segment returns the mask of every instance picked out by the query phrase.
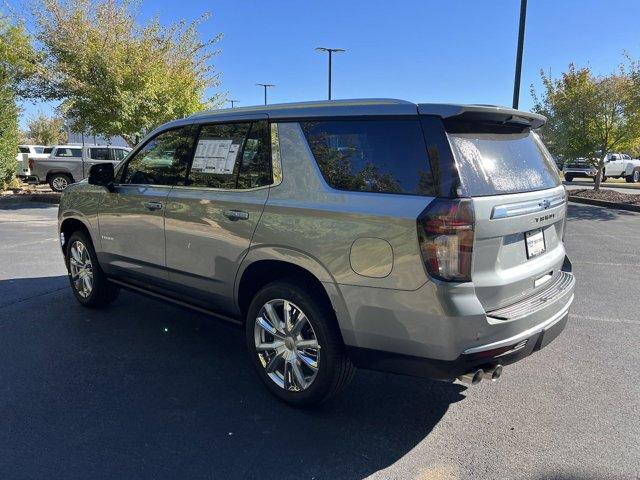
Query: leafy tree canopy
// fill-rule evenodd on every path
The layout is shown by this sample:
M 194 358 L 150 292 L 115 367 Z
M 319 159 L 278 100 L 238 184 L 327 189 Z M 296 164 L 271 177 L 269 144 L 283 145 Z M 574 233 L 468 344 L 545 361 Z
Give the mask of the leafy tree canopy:
M 39 114 L 28 121 L 27 128 L 27 134 L 31 142 L 38 145 L 53 145 L 66 143 L 68 138 L 64 126 L 64 120 L 60 117 L 49 117 L 41 112 Z
M 120 135 L 130 144 L 135 144 L 144 133 L 156 126 L 169 120 L 186 116 L 219 100 L 217 96 L 208 100 L 204 99 L 206 89 L 218 85 L 218 76 L 210 62 L 217 52 L 211 48 L 219 41 L 220 35 L 204 41 L 199 38 L 198 28 L 208 15 L 190 23 L 182 21 L 166 26 L 162 26 L 157 16 L 142 25 L 135 20 L 134 4 L 129 0 L 38 0 L 35 16 L 38 29 L 37 38 L 44 54 L 40 95 L 49 100 L 62 100 L 61 111 L 78 131 L 88 131 L 109 137 Z
M 599 189 L 601 172 L 606 154 L 613 151 L 630 150 L 636 145 L 640 136 L 640 110 L 639 93 L 640 77 L 632 63 L 631 73 L 621 65 L 619 72 L 606 76 L 594 76 L 589 68 L 577 68 L 573 65 L 557 80 L 541 72 L 543 91 L 540 96 L 531 88 L 535 103 L 533 110 L 546 116 L 548 121 L 541 131 L 545 141 L 553 153 L 567 159 L 585 157 L 592 160 L 598 168 L 598 175 L 594 188 Z

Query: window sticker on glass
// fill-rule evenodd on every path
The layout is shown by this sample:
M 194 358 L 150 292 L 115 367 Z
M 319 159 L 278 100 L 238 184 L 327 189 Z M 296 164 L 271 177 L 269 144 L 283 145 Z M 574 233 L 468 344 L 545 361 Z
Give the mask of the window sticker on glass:
M 238 154 L 240 148 L 240 144 L 234 144 L 232 140 L 208 139 L 200 139 L 197 146 L 192 166 L 192 171 L 201 173 L 224 174 L 229 174 L 233 173 Z

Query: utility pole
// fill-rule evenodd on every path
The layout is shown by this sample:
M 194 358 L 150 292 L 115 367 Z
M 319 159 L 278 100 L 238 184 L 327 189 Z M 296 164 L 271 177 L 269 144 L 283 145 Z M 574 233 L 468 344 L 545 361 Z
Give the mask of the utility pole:
M 521 0 L 520 9 L 519 28 L 516 63 L 513 96 L 513 108 L 517 110 L 519 103 L 519 95 L 520 91 L 521 75 L 523 52 L 527 4 L 527 0 Z
M 267 105 L 267 90 L 269 87 L 273 87 L 276 85 L 274 84 L 270 84 L 256 83 L 256 86 L 262 86 L 264 89 L 264 105 Z
M 334 48 L 318 47 L 314 50 L 322 52 L 328 52 L 328 99 L 331 100 L 332 96 L 332 55 L 334 52 L 337 53 L 345 52 L 347 50 L 339 48 Z
M 235 103 L 240 103 L 240 101 L 235 99 L 229 99 L 231 100 L 227 100 L 231 103 L 231 108 L 234 108 Z

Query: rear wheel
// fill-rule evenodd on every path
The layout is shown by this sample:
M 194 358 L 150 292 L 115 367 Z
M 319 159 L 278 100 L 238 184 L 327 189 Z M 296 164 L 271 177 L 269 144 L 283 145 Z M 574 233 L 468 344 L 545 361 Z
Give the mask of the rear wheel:
M 632 173 L 632 174 L 626 177 L 625 178 L 626 182 L 629 183 L 636 183 L 640 182 L 640 168 L 636 168 Z
M 574 177 L 571 175 L 565 175 L 565 181 L 570 182 L 572 182 Z
M 52 190 L 57 192 L 61 192 L 65 190 L 72 181 L 71 177 L 67 174 L 63 173 L 57 173 L 50 176 L 49 180 L 49 184 Z
M 257 293 L 250 305 L 246 321 L 246 340 L 251 360 L 258 374 L 269 390 L 280 399 L 290 404 L 305 405 L 322 403 L 341 392 L 352 379 L 354 368 L 346 353 L 336 324 L 334 312 L 324 299 L 311 290 L 286 281 L 277 281 L 266 286 Z
M 119 287 L 109 282 L 100 268 L 92 243 L 84 232 L 77 231 L 72 234 L 68 242 L 65 256 L 70 283 L 76 299 L 84 306 L 92 308 L 99 308 L 106 307 L 118 297 Z

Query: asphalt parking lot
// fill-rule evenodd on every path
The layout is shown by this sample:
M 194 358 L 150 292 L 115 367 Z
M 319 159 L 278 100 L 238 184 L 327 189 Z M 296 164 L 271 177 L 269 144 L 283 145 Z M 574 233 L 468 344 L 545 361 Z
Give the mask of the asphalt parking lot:
M 338 479 L 381 478 L 424 479 L 639 479 L 640 469 L 640 214 L 571 204 L 567 246 L 578 282 L 574 306 L 565 332 L 543 351 L 506 369 L 500 382 L 470 387 L 359 370 L 346 394 L 317 410 L 295 410 L 277 401 L 260 385 L 246 358 L 241 331 L 205 317 L 126 292 L 106 311 L 90 311 L 79 306 L 70 292 L 56 236 L 56 206 L 26 202 L 0 205 L 0 479 L 130 479 L 253 478 Z

